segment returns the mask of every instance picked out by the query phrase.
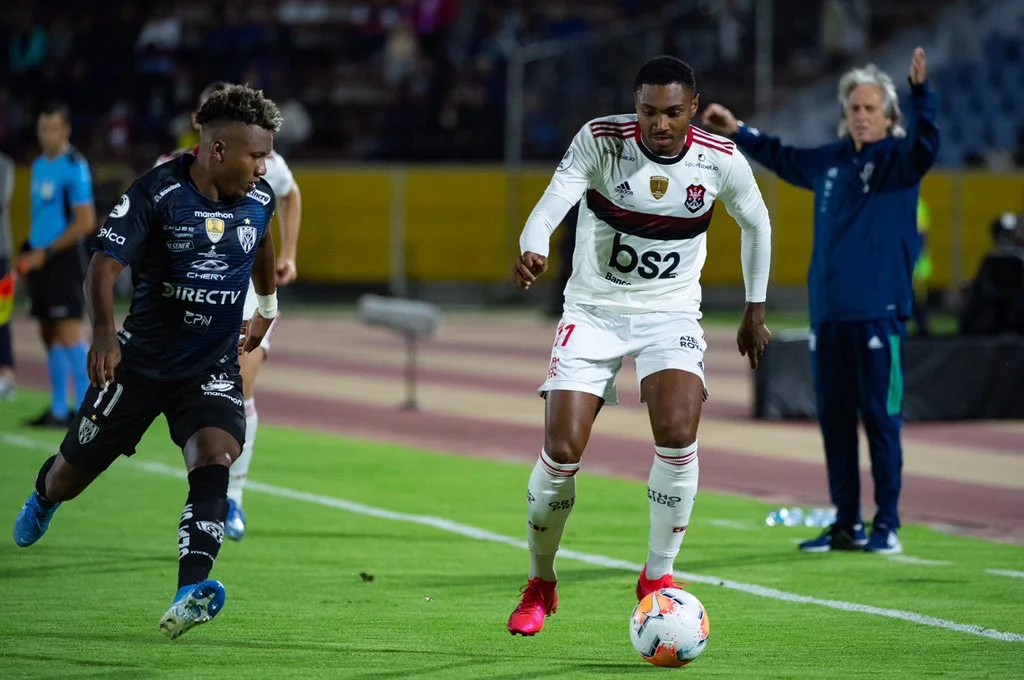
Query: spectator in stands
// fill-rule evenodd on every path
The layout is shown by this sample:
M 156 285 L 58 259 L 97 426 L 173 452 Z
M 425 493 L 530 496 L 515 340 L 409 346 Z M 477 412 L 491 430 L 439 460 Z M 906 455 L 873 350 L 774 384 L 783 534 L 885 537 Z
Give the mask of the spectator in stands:
M 11 33 L 8 49 L 9 68 L 16 81 L 24 86 L 29 78 L 42 67 L 46 59 L 47 53 L 47 33 L 45 27 L 38 22 L 33 22 L 31 15 L 27 15 L 16 30 Z
M 900 553 L 898 503 L 902 479 L 902 379 L 906 325 L 913 299 L 912 269 L 920 247 L 916 216 L 920 181 L 935 161 L 940 139 L 935 121 L 937 102 L 926 82 L 925 50 L 915 49 L 909 71 L 912 107 L 905 125 L 892 79 L 872 65 L 847 72 L 838 82 L 843 115 L 839 128 L 840 141 L 815 148 L 794 148 L 744 125 L 728 109 L 714 103 L 704 112 L 703 121 L 710 130 L 730 136 L 742 150 L 790 184 L 814 191 L 814 237 L 808 284 L 812 332 L 810 344 L 817 411 L 823 437 L 831 498 L 837 509 L 836 522 L 816 538 L 801 542 L 800 549 L 809 553 L 862 548 L 877 554 Z M 867 432 L 877 508 L 869 539 L 865 533 L 860 510 L 858 419 L 862 419 Z

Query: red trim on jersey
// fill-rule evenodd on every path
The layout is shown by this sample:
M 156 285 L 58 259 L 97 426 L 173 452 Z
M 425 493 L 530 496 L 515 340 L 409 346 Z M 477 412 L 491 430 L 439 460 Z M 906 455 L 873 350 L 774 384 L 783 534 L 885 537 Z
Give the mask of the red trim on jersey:
M 596 138 L 612 136 L 613 137 L 626 138 L 634 135 L 635 131 L 638 131 L 638 124 L 635 122 L 614 123 L 610 122 L 599 122 L 590 124 L 590 129 L 593 137 Z
M 606 223 L 618 232 L 654 240 L 680 240 L 693 238 L 707 231 L 712 219 L 714 205 L 704 214 L 693 218 L 649 214 L 626 209 L 619 206 L 594 189 L 587 189 L 587 205 L 593 212 L 596 218 Z
M 708 133 L 691 125 L 688 130 L 687 141 L 688 146 L 691 143 L 704 146 L 727 154 L 732 155 L 736 145 L 730 141 L 714 138 Z

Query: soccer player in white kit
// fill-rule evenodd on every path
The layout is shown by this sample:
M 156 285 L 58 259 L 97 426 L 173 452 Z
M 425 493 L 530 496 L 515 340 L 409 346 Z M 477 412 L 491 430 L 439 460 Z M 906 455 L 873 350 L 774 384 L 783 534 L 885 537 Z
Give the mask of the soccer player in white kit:
M 273 323 L 258 348 L 245 355 L 238 355 L 243 382 L 243 393 L 246 421 L 245 439 L 240 457 L 230 466 L 228 496 L 229 507 L 223 534 L 232 540 L 242 540 L 246 530 L 246 517 L 242 508 L 242 496 L 251 462 L 258 421 L 254 392 L 259 371 L 269 352 Z M 266 174 L 263 178 L 270 184 L 277 200 L 277 214 L 281 235 L 276 266 L 276 282 L 279 287 L 295 280 L 297 273 L 295 261 L 301 218 L 301 196 L 299 188 L 284 158 L 275 152 L 266 158 Z M 257 307 L 255 289 L 251 280 L 244 306 L 242 336 Z M 230 83 L 215 81 L 202 90 L 197 103 L 197 111 L 214 92 L 228 88 Z M 178 150 L 160 157 L 156 164 L 161 164 L 186 153 L 197 154 L 198 148 Z M 199 128 L 193 112 L 192 127 Z
M 737 335 L 738 349 L 755 369 L 770 335 L 764 323 L 771 234 L 769 215 L 748 163 L 732 142 L 690 125 L 699 105 L 692 68 L 676 58 L 661 55 L 642 65 L 635 78 L 635 114 L 610 116 L 590 121 L 578 132 L 526 223 L 520 239 L 521 254 L 512 273 L 517 285 L 526 290 L 546 269 L 550 235 L 573 204 L 581 199 L 572 274 L 565 288 L 565 309 L 556 331 L 547 377 L 539 390 L 546 400 L 544 446 L 528 482 L 528 539 L 531 557 L 528 583 L 506 626 L 511 634 L 534 635 L 557 608 L 555 557 L 575 496 L 575 476 L 594 421 L 602 405 L 617 403 L 615 379 L 625 355 L 634 357 L 642 401 L 647 405 L 656 450 L 647 489 L 650 513 L 649 552 L 635 590 L 638 599 L 657 589 L 680 586 L 673 581 L 674 562 L 688 525 L 698 485 L 697 428 L 706 391 L 702 356 L 706 347 L 700 323 L 700 273 L 706 257 L 706 232 L 719 199 L 741 228 L 741 259 L 747 305 Z

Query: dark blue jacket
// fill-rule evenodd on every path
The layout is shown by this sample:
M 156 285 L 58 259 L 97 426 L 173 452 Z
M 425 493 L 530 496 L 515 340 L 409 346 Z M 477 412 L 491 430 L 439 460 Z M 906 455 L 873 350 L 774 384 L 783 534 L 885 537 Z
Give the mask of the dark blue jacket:
M 733 139 L 746 154 L 791 184 L 814 191 L 814 235 L 812 256 L 808 276 L 808 290 L 811 326 L 826 321 L 850 321 L 909 316 L 913 298 L 912 273 L 921 245 L 916 219 L 920 180 L 935 161 L 940 141 L 935 119 L 937 100 L 926 84 L 911 87 L 911 98 L 905 114 L 906 137 L 892 137 L 864 146 L 858 154 L 850 137 L 815 148 L 796 148 L 783 145 L 778 139 L 742 125 Z

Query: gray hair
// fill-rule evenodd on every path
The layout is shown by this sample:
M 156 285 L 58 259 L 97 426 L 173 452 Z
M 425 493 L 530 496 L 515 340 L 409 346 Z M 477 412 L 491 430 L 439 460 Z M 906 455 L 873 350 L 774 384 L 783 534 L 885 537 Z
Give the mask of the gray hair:
M 851 69 L 840 78 L 838 89 L 838 99 L 842 107 L 843 115 L 838 125 L 838 134 L 840 138 L 848 136 L 849 132 L 845 114 L 852 92 L 857 86 L 865 84 L 874 85 L 880 88 L 883 94 L 885 115 L 893 121 L 890 133 L 896 137 L 902 137 L 907 134 L 901 123 L 903 118 L 893 80 L 889 75 L 879 69 L 872 63 L 864 67 Z

